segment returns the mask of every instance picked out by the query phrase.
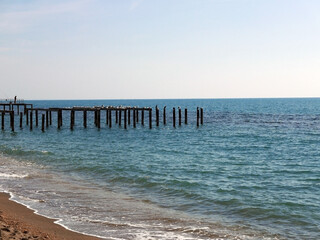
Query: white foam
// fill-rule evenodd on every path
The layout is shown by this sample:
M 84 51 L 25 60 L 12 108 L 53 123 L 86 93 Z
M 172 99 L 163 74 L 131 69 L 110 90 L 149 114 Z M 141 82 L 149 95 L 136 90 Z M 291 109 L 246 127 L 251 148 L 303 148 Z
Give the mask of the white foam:
M 0 178 L 24 178 L 28 176 L 27 174 L 22 174 L 6 173 L 0 173 Z

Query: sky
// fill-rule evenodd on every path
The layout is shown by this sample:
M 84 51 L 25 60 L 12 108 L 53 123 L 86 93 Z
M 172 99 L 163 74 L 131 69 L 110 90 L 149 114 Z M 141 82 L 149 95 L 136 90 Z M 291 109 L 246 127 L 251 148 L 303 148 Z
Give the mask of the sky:
M 320 97 L 320 1 L 316 0 L 76 0 L 15 0 L 0 0 L 0 99 L 17 96 L 23 99 L 157 99 L 186 98 L 253 98 L 296 97 Z

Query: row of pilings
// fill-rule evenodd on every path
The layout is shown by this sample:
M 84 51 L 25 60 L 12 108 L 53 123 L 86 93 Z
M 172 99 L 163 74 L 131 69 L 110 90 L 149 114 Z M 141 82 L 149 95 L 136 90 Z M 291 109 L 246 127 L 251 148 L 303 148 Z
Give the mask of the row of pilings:
M 1 129 L 4 130 L 5 120 L 5 115 L 10 115 L 10 128 L 15 132 L 15 115 L 18 115 L 20 119 L 18 127 L 23 128 L 24 117 L 25 119 L 25 123 L 32 131 L 35 124 L 36 128 L 41 124 L 42 131 L 52 125 L 52 115 L 56 113 L 57 127 L 59 130 L 63 125 L 63 114 L 69 111 L 70 119 L 70 129 L 74 131 L 75 123 L 75 112 L 82 112 L 83 118 L 83 127 L 87 129 L 88 116 L 87 112 L 94 112 L 94 124 L 99 130 L 101 127 L 101 114 L 105 114 L 105 123 L 110 129 L 113 124 L 123 126 L 125 130 L 131 123 L 134 129 L 139 122 L 143 127 L 145 124 L 145 117 L 146 119 L 146 123 L 151 130 L 153 122 L 152 116 L 153 109 L 149 107 L 116 107 L 112 106 L 90 107 L 55 108 L 33 108 L 33 104 L 1 104 L 4 110 L 0 110 L 1 118 Z M 183 109 L 179 107 L 178 108 L 172 107 L 172 124 L 174 128 L 183 124 L 188 124 L 188 108 Z M 197 127 L 203 124 L 203 108 L 196 107 L 196 121 Z M 157 127 L 160 126 L 160 110 L 157 105 L 155 108 L 155 123 Z M 167 126 L 167 109 L 165 105 L 162 111 L 162 124 Z M 23 106 L 23 111 L 19 108 Z M 40 124 L 39 121 L 39 116 L 40 118 Z

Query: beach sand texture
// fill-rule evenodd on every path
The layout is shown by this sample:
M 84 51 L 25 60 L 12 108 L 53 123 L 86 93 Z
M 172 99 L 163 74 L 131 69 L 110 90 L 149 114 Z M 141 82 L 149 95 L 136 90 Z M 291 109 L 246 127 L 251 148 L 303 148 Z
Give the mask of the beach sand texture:
M 54 220 L 36 214 L 30 209 L 26 207 L 15 202 L 9 200 L 10 195 L 6 193 L 0 193 L 0 240 L 5 240 L 9 239 L 16 240 L 30 239 L 45 240 L 43 239 L 52 240 L 96 240 L 100 238 L 98 238 L 84 235 L 74 232 L 68 230 L 59 225 L 54 223 Z

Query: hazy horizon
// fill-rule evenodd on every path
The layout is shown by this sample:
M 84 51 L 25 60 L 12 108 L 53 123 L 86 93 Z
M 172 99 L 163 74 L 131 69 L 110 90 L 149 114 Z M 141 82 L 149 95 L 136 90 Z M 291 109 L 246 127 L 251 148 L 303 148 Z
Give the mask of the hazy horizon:
M 94 0 L 16 1 L 3 0 L 0 4 L 0 99 L 17 97 L 24 99 L 175 99 L 274 98 L 310 98 L 319 97 L 320 81 L 320 18 L 319 14 L 320 2 L 315 0 L 306 1 L 298 0 L 241 0 L 202 0 L 153 1 L 139 0 L 109 1 Z

